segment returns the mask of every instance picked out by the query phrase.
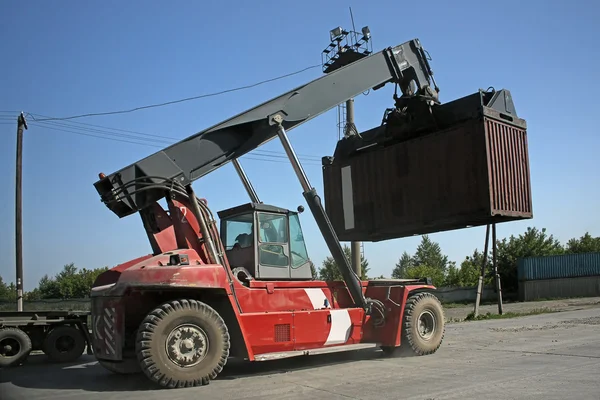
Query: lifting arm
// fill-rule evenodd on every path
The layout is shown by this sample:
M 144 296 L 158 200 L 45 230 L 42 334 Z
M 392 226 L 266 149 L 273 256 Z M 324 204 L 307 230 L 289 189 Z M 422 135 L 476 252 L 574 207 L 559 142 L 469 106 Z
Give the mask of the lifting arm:
M 345 66 L 229 119 L 180 141 L 116 172 L 94 183 L 102 199 L 113 212 L 120 217 L 125 217 L 151 205 L 165 196 L 164 191 L 159 189 L 138 191 L 150 183 L 163 183 L 174 179 L 184 186 L 277 137 L 277 128 L 270 125 L 269 117 L 279 112 L 284 118 L 282 126 L 289 131 L 353 97 L 370 89 L 376 90 L 388 83 L 397 83 L 404 93 L 410 93 L 410 84 L 413 80 L 418 88 L 416 95 L 425 95 L 433 93 L 431 86 L 433 74 L 418 38 L 397 46 L 388 48 Z M 119 198 L 113 198 L 116 190 Z M 435 98 L 438 90 L 435 86 Z
M 168 187 L 185 186 L 191 198 L 195 197 L 191 185 L 193 181 L 261 146 L 276 137 L 280 138 L 304 191 L 304 195 L 336 263 L 339 267 L 354 302 L 357 306 L 367 309 L 375 302 L 364 298 L 359 278 L 352 270 L 326 213 L 315 190 L 310 184 L 288 141 L 286 132 L 304 123 L 355 96 L 370 89 L 376 90 L 391 82 L 398 85 L 407 104 L 414 100 L 438 101 L 438 91 L 426 55 L 417 38 L 397 46 L 388 48 L 347 65 L 205 130 L 180 141 L 108 176 L 101 174 L 100 180 L 93 184 L 108 208 L 121 218 L 145 209 L 166 196 Z M 252 197 L 256 195 L 247 187 Z M 240 174 L 240 167 L 234 163 Z

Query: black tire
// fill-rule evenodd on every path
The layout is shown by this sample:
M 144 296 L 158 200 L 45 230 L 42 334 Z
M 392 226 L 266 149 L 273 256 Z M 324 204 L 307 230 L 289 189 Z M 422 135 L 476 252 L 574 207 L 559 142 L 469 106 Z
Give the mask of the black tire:
M 402 342 L 411 350 L 413 354 L 420 356 L 432 354 L 436 352 L 442 344 L 445 333 L 445 319 L 443 307 L 438 299 L 434 294 L 427 292 L 422 292 L 413 295 L 408 298 L 404 313 L 402 336 Z M 422 327 L 428 332 L 420 332 Z
M 121 374 L 125 375 L 141 373 L 141 368 L 137 358 L 127 358 L 120 362 L 116 362 L 104 360 L 98 360 L 99 364 L 104 368 L 109 371 L 116 374 Z
M 44 352 L 52 362 L 62 363 L 71 362 L 76 360 L 84 353 L 86 342 L 82 332 L 73 326 L 63 325 L 55 327 L 49 332 L 44 340 L 43 347 Z
M 431 293 L 427 292 L 421 292 L 409 296 L 405 308 L 402 326 L 401 341 L 401 347 L 385 346 L 380 347 L 386 357 L 418 355 L 419 356 L 433 354 L 438 350 L 442 343 L 445 333 L 445 318 L 443 308 L 437 297 Z M 434 323 L 433 332 L 424 336 L 419 333 L 419 318 L 424 316 L 427 321 Z
M 29 355 L 32 349 L 32 342 L 28 335 L 20 329 L 10 327 L 12 328 L 0 328 L 0 368 L 4 368 L 18 365 L 24 362 Z
M 168 388 L 176 388 L 206 385 L 221 372 L 228 359 L 230 346 L 230 337 L 226 324 L 217 312 L 207 304 L 194 300 L 175 300 L 162 305 L 147 315 L 141 324 L 137 334 L 136 347 L 137 358 L 145 375 L 160 386 Z M 193 350 L 188 347 L 189 352 L 201 353 L 190 355 L 191 360 L 180 353 L 183 345 L 193 346 Z M 198 354 L 198 359 L 193 358 Z

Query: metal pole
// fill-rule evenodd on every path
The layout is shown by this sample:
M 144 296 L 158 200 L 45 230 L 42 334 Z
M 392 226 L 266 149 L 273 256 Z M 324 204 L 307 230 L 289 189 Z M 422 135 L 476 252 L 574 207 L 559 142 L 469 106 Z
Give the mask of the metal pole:
M 307 176 L 304 171 L 299 160 L 292 147 L 290 143 L 284 128 L 281 124 L 277 124 L 277 129 L 278 135 L 286 153 L 299 180 L 301 185 L 304 192 L 310 192 L 312 188 L 309 181 Z M 280 119 L 276 117 L 275 120 L 277 121 Z
M 234 159 L 232 162 L 250 198 L 253 203 L 261 203 L 256 192 L 246 174 L 238 160 Z
M 361 242 L 357 241 L 353 241 L 351 244 L 351 250 L 352 266 L 354 271 L 360 279 L 362 278 L 361 263 Z M 354 116 L 354 99 L 349 99 L 346 103 L 346 124 L 345 135 L 346 137 L 350 136 L 355 133 Z
M 27 124 L 22 111 L 18 118 L 17 133 L 16 164 L 16 185 L 15 208 L 15 216 L 16 252 L 16 278 L 17 300 L 17 309 L 19 312 L 23 311 L 23 268 L 22 245 L 22 161 L 23 133 L 24 129 L 27 129 Z
M 493 268 L 495 280 L 497 296 L 498 312 L 501 316 L 503 313 L 503 306 L 501 285 L 500 276 L 498 273 L 497 265 L 496 248 L 496 225 L 495 222 L 492 226 L 492 244 Z
M 479 313 L 479 306 L 481 298 L 483 287 L 483 282 L 485 274 L 485 268 L 487 261 L 488 248 L 489 244 L 490 225 L 488 223 L 486 230 L 486 237 L 485 241 L 483 258 L 480 275 L 478 281 L 476 300 L 475 305 L 474 312 L 474 316 L 477 317 Z
M 293 149 L 282 124 L 283 118 L 277 113 L 271 120 L 272 124 L 277 124 L 277 132 L 281 142 L 304 191 L 303 194 L 327 245 L 340 271 L 347 286 L 354 303 L 366 310 L 370 310 L 367 301 L 362 291 L 362 287 L 359 277 L 355 276 L 352 270 L 351 264 L 345 255 L 334 229 L 315 189 L 311 187 L 310 183 Z

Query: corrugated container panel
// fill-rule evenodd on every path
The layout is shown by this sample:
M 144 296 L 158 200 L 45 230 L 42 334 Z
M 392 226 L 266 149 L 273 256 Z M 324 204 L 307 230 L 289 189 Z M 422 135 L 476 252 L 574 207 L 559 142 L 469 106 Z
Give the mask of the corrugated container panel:
M 531 211 L 531 193 L 529 176 L 530 176 L 528 157 L 527 139 L 526 132 L 522 129 L 490 119 L 486 119 L 488 162 L 489 170 L 491 207 L 494 213 L 522 215 Z
M 519 259 L 517 265 L 518 279 L 522 281 L 537 280 L 593 276 L 600 276 L 600 253 L 584 253 L 580 254 L 572 254 L 542 257 L 531 257 Z
M 582 297 L 595 297 L 600 296 L 600 276 L 592 277 L 580 277 L 556 279 L 544 280 L 538 280 L 519 282 L 519 301 L 533 301 L 541 299 L 563 298 Z
M 325 207 L 340 240 L 377 241 L 528 218 L 532 218 L 532 206 L 526 129 L 492 118 L 488 115 L 474 118 L 440 131 L 362 153 L 343 162 L 337 161 L 323 167 Z M 345 182 L 343 176 L 350 177 L 351 182 Z

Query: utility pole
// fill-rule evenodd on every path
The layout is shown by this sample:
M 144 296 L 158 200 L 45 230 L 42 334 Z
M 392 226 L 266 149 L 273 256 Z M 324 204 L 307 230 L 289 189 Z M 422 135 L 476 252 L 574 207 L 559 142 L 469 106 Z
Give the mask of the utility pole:
M 16 187 L 15 210 L 15 214 L 16 252 L 16 278 L 17 300 L 17 309 L 19 312 L 23 311 L 23 268 L 22 245 L 22 159 L 23 137 L 24 129 L 28 129 L 24 115 L 22 111 L 18 118 L 17 131 L 16 169 Z
M 354 123 L 354 99 L 350 98 L 346 103 L 346 118 L 345 135 L 346 137 L 350 135 L 355 134 L 357 130 Z M 360 279 L 362 275 L 361 270 L 361 242 L 353 241 L 351 244 L 351 254 L 352 266 L 354 271 Z

